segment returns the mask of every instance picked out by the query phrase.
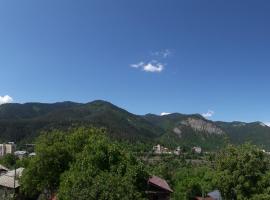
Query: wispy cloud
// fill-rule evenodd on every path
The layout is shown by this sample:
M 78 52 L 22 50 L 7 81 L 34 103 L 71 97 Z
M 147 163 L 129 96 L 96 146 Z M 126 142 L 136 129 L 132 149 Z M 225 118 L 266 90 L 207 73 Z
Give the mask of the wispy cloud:
M 205 113 L 202 113 L 202 116 L 206 118 L 209 118 L 213 116 L 215 112 L 211 110 L 207 110 L 209 111 Z
M 136 64 L 132 64 L 129 66 L 136 68 L 137 68 L 141 67 L 145 65 L 144 62 L 140 62 Z
M 155 60 L 153 60 L 147 63 L 143 62 L 142 61 L 136 64 L 131 64 L 130 66 L 134 68 L 139 68 L 143 70 L 143 71 L 150 72 L 160 72 L 164 70 L 164 66 L 166 65 Z
M 8 95 L 4 95 L 6 96 L 0 96 L 0 105 L 13 102 L 13 98 Z
M 166 58 L 172 55 L 172 53 L 169 49 L 165 49 L 165 50 L 158 51 L 150 53 L 154 56 L 159 56 L 163 58 Z
M 160 115 L 162 116 L 172 114 L 167 112 L 162 112 Z
M 154 52 L 151 52 L 149 56 L 148 54 L 148 58 L 147 60 L 143 60 L 137 63 L 129 65 L 131 66 L 129 67 L 138 68 L 142 70 L 142 71 L 149 72 L 162 72 L 164 69 L 166 64 L 163 61 L 169 57 L 172 53 L 169 49 L 167 49 L 163 50 Z

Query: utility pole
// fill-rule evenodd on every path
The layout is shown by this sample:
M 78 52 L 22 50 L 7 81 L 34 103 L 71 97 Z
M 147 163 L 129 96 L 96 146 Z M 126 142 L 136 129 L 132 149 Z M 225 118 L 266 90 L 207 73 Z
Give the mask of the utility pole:
M 16 169 L 16 160 L 15 158 L 15 162 L 14 167 L 15 165 L 14 172 L 15 172 L 14 175 L 14 192 L 13 199 L 16 200 L 16 174 L 17 176 Z M 15 140 L 14 145 L 15 143 L 14 149 L 15 147 L 14 151 L 15 153 L 16 149 L 17 139 L 17 133 L 15 136 Z
M 14 192 L 13 199 L 15 200 L 16 198 L 16 163 L 15 161 L 15 166 L 14 173 L 15 171 L 14 176 Z

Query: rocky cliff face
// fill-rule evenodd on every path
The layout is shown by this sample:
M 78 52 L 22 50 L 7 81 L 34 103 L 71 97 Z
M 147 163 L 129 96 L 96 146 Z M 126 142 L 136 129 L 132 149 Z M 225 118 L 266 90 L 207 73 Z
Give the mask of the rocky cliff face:
M 184 127 L 188 127 L 192 128 L 195 132 L 203 132 L 210 135 L 222 135 L 226 133 L 221 129 L 215 125 L 215 124 L 205 120 L 201 119 L 191 118 L 189 118 L 185 120 L 180 122 L 180 125 L 174 128 L 173 131 L 175 133 L 179 136 L 181 136 L 181 129 Z

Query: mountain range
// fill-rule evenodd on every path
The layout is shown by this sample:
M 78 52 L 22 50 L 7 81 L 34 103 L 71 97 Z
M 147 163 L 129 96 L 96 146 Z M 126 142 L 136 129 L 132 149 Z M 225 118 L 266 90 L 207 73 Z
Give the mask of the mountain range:
M 260 146 L 266 149 L 270 149 L 270 127 L 260 122 L 247 123 L 243 122 L 229 122 L 213 121 L 206 119 L 199 114 L 185 115 L 187 114 L 174 113 L 162 116 L 153 114 L 139 115 L 133 114 L 108 102 L 99 100 L 88 103 L 64 102 L 48 104 L 44 103 L 4 104 L 0 106 L 0 142 L 14 141 L 18 143 L 32 142 L 42 131 L 46 131 L 54 129 L 67 130 L 73 127 L 86 126 L 105 127 L 109 136 L 117 139 L 126 140 L 132 142 L 142 142 L 151 144 L 160 143 L 169 147 L 184 146 L 201 146 L 206 149 L 212 150 L 221 148 L 225 143 L 229 142 L 237 144 L 243 143 L 247 141 Z

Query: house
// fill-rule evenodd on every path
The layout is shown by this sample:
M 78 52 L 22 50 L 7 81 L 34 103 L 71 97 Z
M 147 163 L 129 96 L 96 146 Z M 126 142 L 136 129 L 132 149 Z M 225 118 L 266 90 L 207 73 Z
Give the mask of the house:
M 15 144 L 14 142 L 10 142 L 7 144 L 0 144 L 0 156 L 3 156 L 7 154 L 13 154 L 15 150 Z
M 14 155 L 20 159 L 21 159 L 27 156 L 27 152 L 25 151 L 16 151 L 15 150 Z
M 202 148 L 200 147 L 193 147 L 192 150 L 193 153 L 197 153 L 198 154 L 202 153 Z
M 15 143 L 13 142 L 8 142 L 8 144 L 5 144 L 6 152 L 6 154 L 13 154 L 15 150 Z
M 6 173 L 10 170 L 2 165 L 0 165 L 0 175 L 1 175 Z
M 206 197 L 196 197 L 195 200 L 222 200 L 221 194 L 219 190 L 215 190 L 213 191 L 209 193 L 208 193 Z
M 24 169 L 25 168 L 17 168 L 19 169 L 7 171 L 6 173 L 1 175 L 0 178 L 0 199 L 9 199 L 7 198 L 13 197 L 15 191 L 15 194 L 18 194 L 19 189 L 20 185 L 18 180 L 21 176 Z
M 174 154 L 176 155 L 180 155 L 181 153 L 181 149 L 182 148 L 178 147 L 174 150 Z
M 54 196 L 53 194 L 51 200 L 57 200 L 57 197 L 55 193 Z
M 57 194 L 56 193 L 50 194 L 46 192 L 48 191 L 44 190 L 44 192 L 40 194 L 37 200 L 41 200 L 45 199 L 50 200 L 57 200 Z
M 156 154 L 170 154 L 173 152 L 169 151 L 169 149 L 165 147 L 164 147 L 159 144 L 153 147 L 153 152 Z
M 147 189 L 146 193 L 149 200 L 168 200 L 170 199 L 170 195 L 174 192 L 173 191 L 165 180 L 161 178 L 156 176 L 153 176 L 149 178 L 147 184 Z
M 28 155 L 29 157 L 33 157 L 37 155 L 35 154 L 37 153 L 33 152 Z
M 152 148 L 154 149 L 153 150 L 155 154 L 161 154 L 163 150 L 163 147 L 159 144 L 158 144 Z

